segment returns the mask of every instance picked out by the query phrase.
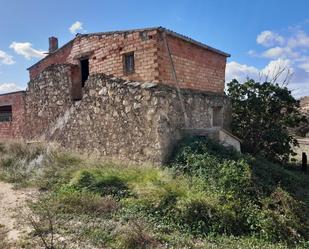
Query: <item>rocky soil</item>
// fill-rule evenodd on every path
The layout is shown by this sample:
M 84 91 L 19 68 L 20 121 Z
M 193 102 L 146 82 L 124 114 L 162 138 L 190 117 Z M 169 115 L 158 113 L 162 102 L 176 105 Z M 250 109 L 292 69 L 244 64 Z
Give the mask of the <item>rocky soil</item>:
M 14 186 L 12 184 L 6 183 L 0 181 L 0 224 L 1 230 L 5 233 L 5 237 L 9 242 L 13 243 L 17 241 L 25 234 L 30 230 L 28 226 L 24 222 L 22 213 L 26 212 L 25 207 L 26 201 L 32 199 L 36 191 L 32 189 L 14 189 Z
M 309 114 L 309 96 L 307 96 L 300 99 L 301 103 L 300 101 L 301 109 L 302 111 Z

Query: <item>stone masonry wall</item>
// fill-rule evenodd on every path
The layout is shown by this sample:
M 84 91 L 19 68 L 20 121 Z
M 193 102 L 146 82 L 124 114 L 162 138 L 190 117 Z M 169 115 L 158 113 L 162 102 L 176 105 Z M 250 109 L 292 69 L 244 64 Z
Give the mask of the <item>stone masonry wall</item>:
M 95 74 L 102 73 L 129 80 L 143 82 L 158 82 L 164 84 L 173 85 L 172 70 L 167 51 L 163 41 L 162 31 L 156 29 L 149 29 L 151 30 L 126 32 L 114 32 L 98 34 L 80 35 L 55 52 L 29 68 L 30 79 L 33 79 L 41 73 L 46 67 L 56 64 L 72 64 L 79 65 L 80 58 L 89 58 L 89 63 L 90 75 Z M 223 55 L 212 51 L 171 35 L 167 35 L 167 38 L 174 62 L 181 88 L 186 88 L 218 93 L 223 93 L 224 88 L 226 57 Z M 126 74 L 123 68 L 123 55 L 130 52 L 134 52 L 135 68 L 134 73 Z
M 25 92 L 21 91 L 20 92 L 16 92 L 7 94 L 4 94 L 0 95 L 0 106 L 4 106 L 11 105 L 12 107 L 12 120 L 8 122 L 0 122 L 0 139 L 22 138 L 21 137 L 23 136 L 24 120 L 24 113 L 25 109 L 24 102 L 24 93 Z
M 62 116 L 65 112 L 72 104 L 70 95 L 71 83 L 70 71 L 71 67 L 70 65 L 58 65 L 56 66 L 50 66 L 35 78 L 28 83 L 28 89 L 25 97 L 26 115 L 25 136 L 29 138 L 40 136 L 45 133 L 47 128 L 60 116 Z
M 43 138 L 49 141 L 57 141 L 65 147 L 90 152 L 96 151 L 107 156 L 127 159 L 135 161 L 151 161 L 157 163 L 161 163 L 165 161 L 177 139 L 181 138 L 184 126 L 183 115 L 175 89 L 171 87 L 150 82 L 143 83 L 128 81 L 100 74 L 90 76 L 83 90 L 83 98 L 79 101 L 74 102 L 70 100 L 69 91 L 71 82 L 67 76 L 70 66 L 52 66 L 43 72 L 41 76 L 30 82 L 27 97 L 27 109 L 28 121 L 32 128 L 31 138 Z M 183 94 L 191 128 L 207 128 L 211 126 L 212 106 L 223 106 L 223 117 L 228 117 L 228 99 L 223 95 L 210 95 L 205 93 L 185 90 Z

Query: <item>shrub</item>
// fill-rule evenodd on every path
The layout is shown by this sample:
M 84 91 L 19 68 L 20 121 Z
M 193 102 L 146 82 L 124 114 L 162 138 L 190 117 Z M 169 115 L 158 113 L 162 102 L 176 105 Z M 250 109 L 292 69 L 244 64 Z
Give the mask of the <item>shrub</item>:
M 233 213 L 221 207 L 218 199 L 208 197 L 204 196 L 196 196 L 195 198 L 189 199 L 184 200 L 180 205 L 180 213 L 178 217 L 183 224 L 189 230 L 196 235 L 200 234 L 219 233 L 230 233 L 232 228 L 235 223 L 234 217 Z
M 159 243 L 154 237 L 148 230 L 148 229 L 144 223 L 140 221 L 130 221 L 126 226 L 121 229 L 120 229 L 116 245 L 116 248 L 123 249 L 145 249 L 158 248 Z
M 124 180 L 117 176 L 116 172 L 109 171 L 107 170 L 106 172 L 98 170 L 91 171 L 89 170 L 82 170 L 77 172 L 77 173 L 71 182 L 71 185 L 78 189 L 82 190 L 86 190 L 92 192 L 97 193 L 103 196 L 107 196 L 109 195 L 120 198 L 129 195 L 129 190 L 127 184 Z
M 291 154 L 294 155 L 293 146 L 299 145 L 296 138 L 289 134 L 288 128 L 293 128 L 299 126 L 301 122 L 306 122 L 307 120 L 300 111 L 300 101 L 295 99 L 288 88 L 273 82 L 259 82 L 249 79 L 246 82 L 240 83 L 235 79 L 227 84 L 228 88 L 227 92 L 231 101 L 232 113 L 232 117 L 231 128 L 235 135 L 242 139 L 242 150 L 255 155 L 261 155 L 271 161 L 278 162 L 287 162 Z
M 308 221 L 306 222 L 306 213 L 302 209 L 302 205 L 285 191 L 281 187 L 277 187 L 273 193 L 268 197 L 267 197 L 262 200 L 262 211 L 258 214 L 259 218 L 257 224 L 260 229 L 261 235 L 267 239 L 274 241 L 286 240 L 292 242 L 298 241 L 302 238 L 308 238 L 309 230 L 308 225 Z
M 71 153 L 65 152 L 61 152 L 57 151 L 52 151 L 46 156 L 48 160 L 44 164 L 44 166 L 41 173 L 36 175 L 34 181 L 35 185 L 39 187 L 40 189 L 45 190 L 53 190 L 58 188 L 67 183 L 72 177 L 73 173 L 83 166 L 81 164 L 83 160 L 80 156 Z
M 235 151 L 227 149 L 220 145 L 215 143 L 208 139 L 197 137 L 196 139 L 190 138 L 189 140 L 185 140 L 179 147 L 178 153 L 174 154 L 174 158 L 171 167 L 179 171 L 205 179 L 209 184 L 209 186 L 228 196 L 239 194 L 237 195 L 241 196 L 245 193 L 249 193 L 250 188 L 252 188 L 251 173 L 250 165 Z
M 103 215 L 108 215 L 114 212 L 118 209 L 118 204 L 115 199 L 110 196 L 106 197 L 102 197 L 98 194 L 86 191 L 78 191 L 71 187 L 62 187 L 56 194 L 53 198 L 54 205 L 57 205 L 60 211 L 65 213 L 88 214 L 92 216 Z
M 12 182 L 20 186 L 29 184 L 33 178 L 33 176 L 40 172 L 43 163 L 45 159 L 46 151 L 43 145 L 39 144 L 26 144 L 22 142 L 9 142 L 1 145 L 0 154 L 0 178 L 5 181 Z
M 32 249 L 37 237 L 45 248 L 71 248 L 72 245 L 77 248 L 81 248 L 86 245 L 90 248 L 97 248 L 105 247 L 107 241 L 114 237 L 112 233 L 115 227 L 111 218 L 113 213 L 117 212 L 119 206 L 116 200 L 111 197 L 102 197 L 97 194 L 86 192 L 80 192 L 69 186 L 64 186 L 57 191 L 41 197 L 38 201 L 29 203 L 31 212 L 28 216 L 28 220 L 33 229 L 31 240 Z
M 309 184 L 309 180 L 308 175 L 302 173 L 294 170 L 292 171 L 280 165 L 269 162 L 262 158 L 251 158 L 250 163 L 252 166 L 252 175 L 254 179 L 255 185 L 259 187 L 261 191 L 260 192 L 264 194 L 269 195 L 276 189 L 279 184 L 282 188 L 287 191 L 292 195 L 305 202 L 309 205 L 309 191 L 307 191 Z
M 308 204 L 302 205 L 294 198 L 299 195 L 297 189 L 306 189 L 304 178 L 277 165 L 262 159 L 255 159 L 246 155 L 242 156 L 232 151 L 228 152 L 219 145 L 213 146 L 209 139 L 203 138 L 191 139 L 182 142 L 173 158 L 171 167 L 190 176 L 195 176 L 203 179 L 207 182 L 206 189 L 217 196 L 218 202 L 211 202 L 205 197 L 206 191 L 202 197 L 195 199 L 187 199 L 181 211 L 181 216 L 185 226 L 190 223 L 189 227 L 201 233 L 213 232 L 217 234 L 224 233 L 237 235 L 244 234 L 254 234 L 272 241 L 284 241 L 293 242 L 308 239 L 308 218 L 304 215 L 308 209 Z M 279 188 L 279 184 L 283 185 L 285 189 Z M 291 191 L 293 195 L 289 194 L 287 190 Z
M 10 141 L 12 142 L 1 143 L 0 141 L 0 156 L 9 156 L 13 158 L 21 158 L 29 162 L 30 161 L 36 158 L 40 155 L 45 153 L 45 149 L 44 145 L 39 143 L 35 143 L 27 144 L 22 141 Z
M 225 194 L 232 195 L 236 197 L 242 197 L 249 193 L 249 189 L 252 185 L 251 178 L 251 173 L 250 166 L 243 160 L 236 161 L 226 160 L 219 166 L 221 166 L 218 170 L 217 175 L 217 179 L 216 183 L 219 189 L 222 189 Z

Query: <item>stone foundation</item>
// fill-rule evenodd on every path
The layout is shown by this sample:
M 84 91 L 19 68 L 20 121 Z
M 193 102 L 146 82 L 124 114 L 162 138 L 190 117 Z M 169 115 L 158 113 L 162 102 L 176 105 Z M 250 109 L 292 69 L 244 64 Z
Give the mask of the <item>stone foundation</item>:
M 184 127 L 184 115 L 175 88 L 168 86 L 151 82 L 143 83 L 126 81 L 101 74 L 91 75 L 86 82 L 81 101 L 71 101 L 71 94 L 72 84 L 70 75 L 71 65 L 59 65 L 49 67 L 29 83 L 26 99 L 27 121 L 28 125 L 27 132 L 27 137 L 33 139 L 42 138 L 48 141 L 56 141 L 65 147 L 90 152 L 96 151 L 106 156 L 127 159 L 135 161 L 148 161 L 156 163 L 163 163 L 168 157 L 174 145 L 182 136 L 182 131 Z M 190 128 L 207 128 L 212 126 L 213 108 L 221 107 L 222 127 L 229 128 L 229 108 L 228 99 L 223 95 L 217 95 L 189 90 L 181 90 L 185 104 L 185 108 L 188 115 Z

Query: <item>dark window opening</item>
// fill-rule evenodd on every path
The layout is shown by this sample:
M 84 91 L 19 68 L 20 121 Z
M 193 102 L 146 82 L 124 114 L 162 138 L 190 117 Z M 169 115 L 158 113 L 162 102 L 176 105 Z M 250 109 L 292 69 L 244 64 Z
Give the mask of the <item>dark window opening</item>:
M 81 61 L 80 59 L 81 70 L 82 86 L 83 87 L 85 86 L 85 82 L 87 81 L 89 74 L 89 59 L 82 59 Z
M 0 106 L 0 122 L 8 122 L 12 121 L 12 106 L 10 105 L 6 106 Z
M 132 52 L 133 53 L 128 53 L 124 55 L 124 70 L 125 74 L 135 73 L 134 72 L 135 68 L 133 67 L 135 67 L 134 58 L 134 53 Z
M 220 127 L 222 126 L 223 116 L 222 112 L 222 108 L 221 106 L 217 106 L 212 108 L 213 112 L 213 117 L 211 118 L 213 118 L 212 122 L 214 127 Z
M 82 91 L 83 93 L 82 87 L 82 83 L 81 70 L 80 66 L 76 65 L 72 65 L 71 68 L 71 83 L 72 81 L 71 90 L 71 98 L 73 101 L 77 101 L 82 99 Z

